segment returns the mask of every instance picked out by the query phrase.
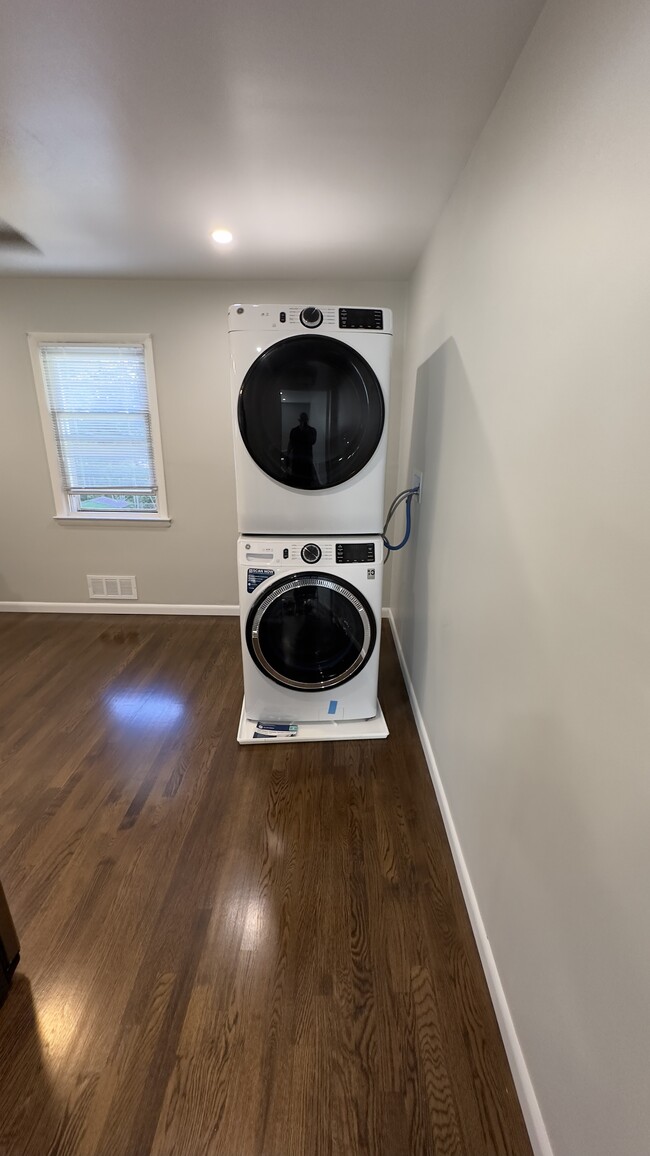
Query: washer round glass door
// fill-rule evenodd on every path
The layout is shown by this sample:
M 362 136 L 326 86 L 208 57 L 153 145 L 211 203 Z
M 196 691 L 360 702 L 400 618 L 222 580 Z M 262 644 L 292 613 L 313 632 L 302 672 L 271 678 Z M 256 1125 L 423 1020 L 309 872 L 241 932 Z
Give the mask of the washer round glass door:
M 383 433 L 385 410 L 382 389 L 373 370 L 361 354 L 337 339 L 310 334 L 286 338 L 266 349 L 250 367 L 241 386 L 238 403 L 238 424 L 244 444 L 257 465 L 272 479 L 292 487 L 305 490 L 325 489 L 345 482 L 365 467 L 376 451 Z
M 346 582 L 328 574 L 310 572 L 293 574 L 276 582 L 261 595 L 249 614 L 246 633 L 249 651 L 260 670 L 280 685 L 306 691 L 316 691 L 340 686 L 359 673 L 371 655 L 376 641 L 376 625 L 373 612 L 362 594 Z

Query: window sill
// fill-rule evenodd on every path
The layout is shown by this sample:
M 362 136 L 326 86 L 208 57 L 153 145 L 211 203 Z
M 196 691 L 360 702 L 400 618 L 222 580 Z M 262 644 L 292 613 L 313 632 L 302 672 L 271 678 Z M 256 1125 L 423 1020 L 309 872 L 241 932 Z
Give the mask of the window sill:
M 135 524 L 156 525 L 166 527 L 171 526 L 172 518 L 145 514 L 126 515 L 122 514 L 87 514 L 79 515 L 69 514 L 71 515 L 54 516 L 54 520 L 62 525 L 71 524 L 77 525 L 90 524 L 94 525 L 103 524 L 119 525 L 123 527 Z

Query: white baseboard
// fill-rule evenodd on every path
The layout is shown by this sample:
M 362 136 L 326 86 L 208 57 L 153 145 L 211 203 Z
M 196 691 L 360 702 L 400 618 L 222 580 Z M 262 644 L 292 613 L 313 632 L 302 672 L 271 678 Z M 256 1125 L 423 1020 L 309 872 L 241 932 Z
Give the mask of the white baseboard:
M 210 616 L 239 615 L 239 605 L 199 604 L 148 604 L 129 601 L 103 602 L 99 601 L 75 603 L 71 602 L 40 602 L 0 601 L 0 612 L 99 614 L 185 615 L 201 615 Z
M 486 979 L 535 1156 L 553 1156 L 552 1148 L 517 1035 L 466 863 L 438 768 L 407 665 L 392 610 L 388 609 L 388 618 L 422 747 L 438 801 Z
M 148 604 L 128 601 L 107 602 L 96 601 L 75 603 L 71 602 L 42 602 L 0 601 L 0 613 L 7 612 L 39 613 L 111 614 L 176 615 L 239 616 L 239 605 L 229 604 Z M 382 618 L 392 619 L 390 608 L 382 607 Z

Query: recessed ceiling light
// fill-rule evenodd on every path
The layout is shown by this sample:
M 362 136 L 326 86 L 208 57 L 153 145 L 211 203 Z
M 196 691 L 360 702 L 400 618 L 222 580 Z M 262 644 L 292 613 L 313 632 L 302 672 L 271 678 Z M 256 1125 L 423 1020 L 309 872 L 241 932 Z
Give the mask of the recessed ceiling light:
M 226 229 L 220 228 L 213 231 L 211 234 L 213 241 L 218 244 L 229 244 L 233 239 L 232 233 Z

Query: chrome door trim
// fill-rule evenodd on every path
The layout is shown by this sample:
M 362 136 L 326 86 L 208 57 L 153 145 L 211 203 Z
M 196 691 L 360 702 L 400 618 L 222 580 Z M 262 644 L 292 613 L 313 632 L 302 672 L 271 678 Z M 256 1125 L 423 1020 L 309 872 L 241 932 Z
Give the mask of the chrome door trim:
M 250 631 L 250 642 L 259 666 L 277 683 L 297 690 L 323 690 L 338 686 L 349 680 L 364 663 L 372 645 L 372 628 L 366 608 L 348 587 L 340 584 L 334 579 L 321 575 L 305 574 L 295 576 L 271 590 L 256 608 Z M 275 601 L 285 593 L 304 586 L 317 586 L 334 591 L 347 599 L 357 611 L 362 621 L 364 634 L 362 646 L 355 660 L 345 671 L 331 679 L 307 682 L 291 679 L 277 671 L 267 660 L 262 651 L 259 639 L 259 627 L 264 614 Z

